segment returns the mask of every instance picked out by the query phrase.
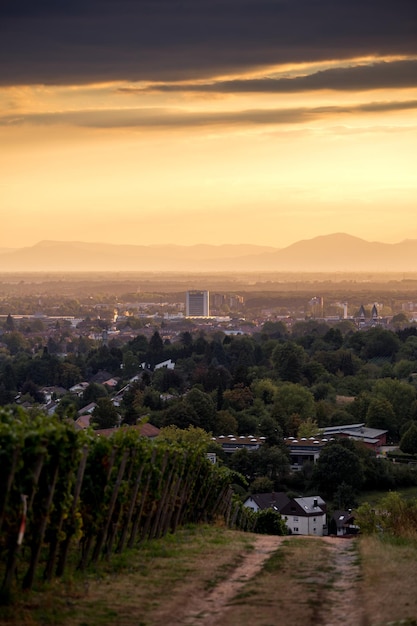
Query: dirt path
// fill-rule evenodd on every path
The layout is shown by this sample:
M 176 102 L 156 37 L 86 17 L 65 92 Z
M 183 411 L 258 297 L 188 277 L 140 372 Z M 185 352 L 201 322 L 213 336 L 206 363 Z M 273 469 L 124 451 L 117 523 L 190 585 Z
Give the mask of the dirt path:
M 338 626 L 342 623 L 346 626 L 366 626 L 367 622 L 363 612 L 358 583 L 360 571 L 356 552 L 350 539 L 323 537 L 310 540 L 325 542 L 330 550 L 331 568 L 318 583 L 321 588 L 321 601 L 312 623 L 322 626 Z M 254 550 L 246 556 L 243 562 L 228 579 L 222 582 L 204 597 L 198 595 L 187 602 L 187 606 L 171 621 L 170 626 L 221 626 L 222 618 L 227 610 L 228 605 L 248 581 L 258 573 L 264 563 L 279 547 L 283 540 L 288 540 L 288 537 L 266 536 L 260 535 L 256 540 Z M 314 578 L 317 563 L 311 563 L 311 574 Z
M 356 551 L 353 548 L 352 539 L 347 539 L 327 537 L 322 538 L 331 548 L 334 567 L 334 582 L 326 597 L 326 606 L 321 612 L 323 626 L 340 626 L 341 622 L 345 626 L 366 626 L 367 622 L 360 595 L 360 587 L 358 583 L 360 574 L 360 567 Z
M 361 572 L 355 540 L 325 537 L 308 537 L 257 535 L 244 542 L 230 534 L 230 551 L 224 543 L 210 543 L 217 536 L 208 534 L 200 551 L 190 546 L 190 559 L 184 554 L 183 543 L 178 546 L 178 554 L 142 555 L 138 567 L 124 573 L 116 571 L 102 578 L 92 578 L 88 589 L 64 588 L 61 595 L 44 596 L 38 607 L 32 597 L 31 604 L 22 604 L 20 616 L 9 616 L 7 623 L 13 626 L 24 624 L 42 626 L 47 623 L 71 626 L 115 626 L 244 626 L 281 624 L 313 626 L 370 626 L 364 612 L 359 579 Z M 275 557 L 264 570 L 264 564 L 276 553 Z M 200 548 L 201 537 L 197 537 L 196 547 Z M 176 566 L 178 571 L 173 578 L 172 568 Z
M 263 563 L 269 558 L 271 554 L 277 550 L 285 537 L 265 535 L 259 535 L 256 539 L 254 550 L 248 553 L 243 562 L 231 576 L 220 584 L 207 596 L 203 598 L 199 597 L 191 601 L 187 608 L 187 612 L 180 617 L 178 622 L 172 622 L 172 626 L 181 624 L 181 626 L 213 626 L 217 624 L 221 624 L 221 616 L 228 603 L 251 578 L 255 576 L 262 567 Z

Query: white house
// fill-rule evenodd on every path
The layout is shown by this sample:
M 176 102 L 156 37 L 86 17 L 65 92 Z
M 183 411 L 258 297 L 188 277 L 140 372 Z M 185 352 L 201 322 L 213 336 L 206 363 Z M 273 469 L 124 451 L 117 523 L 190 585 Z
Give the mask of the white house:
M 290 534 L 309 535 L 323 536 L 327 533 L 326 504 L 320 496 L 310 496 L 306 497 L 290 498 L 284 493 L 269 493 L 265 494 L 253 494 L 246 499 L 243 505 L 255 511 L 271 508 L 280 513 L 285 522 Z

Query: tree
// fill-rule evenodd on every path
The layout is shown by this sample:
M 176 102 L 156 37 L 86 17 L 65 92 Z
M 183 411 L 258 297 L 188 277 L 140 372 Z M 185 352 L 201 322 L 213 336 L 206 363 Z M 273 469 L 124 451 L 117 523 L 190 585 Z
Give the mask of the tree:
M 294 421 L 292 416 L 298 416 L 299 423 L 310 418 L 314 419 L 316 414 L 315 407 L 314 398 L 311 392 L 300 384 L 286 383 L 282 383 L 278 388 L 275 395 L 275 400 L 272 412 L 273 417 L 275 417 L 281 426 L 284 436 L 295 435 L 298 428 L 298 424 L 294 432 L 290 432 L 291 425 Z
M 203 392 L 196 388 L 193 388 L 185 397 L 185 404 L 189 406 L 195 413 L 198 419 L 197 425 L 207 431 L 211 431 L 214 429 L 216 420 L 216 407 L 214 402 L 210 395 Z
M 93 372 L 97 372 L 100 370 L 106 370 L 113 373 L 119 372 L 123 357 L 121 351 L 114 348 L 110 348 L 104 345 L 90 354 L 87 360 L 87 365 Z
M 392 405 L 397 421 L 398 428 L 400 428 L 402 424 L 410 418 L 411 408 L 413 402 L 416 398 L 416 389 L 410 384 L 387 378 L 376 382 L 373 390 L 375 394 L 388 400 Z
M 331 327 L 325 334 L 322 338 L 323 342 L 327 343 L 330 349 L 336 350 L 342 347 L 343 343 L 343 336 L 341 330 L 338 328 Z
M 276 322 L 268 321 L 263 324 L 262 329 L 262 334 L 274 339 L 280 339 L 284 338 L 288 336 L 288 331 L 284 323 L 280 321 Z
M 102 397 L 97 399 L 97 405 L 93 411 L 91 423 L 92 423 L 94 429 L 101 429 L 114 428 L 119 422 L 119 416 L 117 411 L 115 407 L 111 401 L 109 397 Z
M 182 375 L 178 371 L 165 367 L 160 368 L 154 373 L 152 381 L 152 387 L 163 393 L 172 390 L 182 392 L 184 387 L 184 381 Z
M 269 478 L 270 477 L 262 476 L 257 478 L 250 484 L 250 492 L 254 494 L 266 493 L 270 493 L 274 491 L 275 486 L 274 481 Z
M 408 429 L 403 435 L 400 442 L 399 446 L 401 451 L 408 454 L 417 454 L 417 424 L 413 421 L 411 425 Z
M 384 429 L 388 430 L 391 437 L 395 435 L 398 429 L 397 419 L 391 403 L 385 398 L 374 397 L 370 401 L 366 415 L 366 425 L 371 428 Z
M 370 359 L 377 357 L 388 357 L 392 358 L 396 353 L 400 346 L 400 342 L 398 336 L 392 332 L 379 327 L 377 327 L 369 330 L 364 333 L 364 338 L 365 344 L 363 350 L 363 358 Z
M 253 396 L 252 392 L 250 388 L 242 384 L 236 384 L 233 389 L 226 390 L 223 394 L 223 399 L 226 407 L 229 407 L 238 411 L 240 411 L 250 407 L 253 402 Z
M 192 334 L 188 331 L 183 331 L 180 335 L 180 341 L 183 345 L 185 347 L 189 348 L 192 346 L 193 340 Z
M 185 429 L 191 426 L 199 427 L 200 425 L 199 417 L 194 409 L 189 404 L 184 401 L 179 401 L 168 407 L 164 414 L 163 422 L 164 426 L 176 426 L 181 429 Z
M 3 335 L 2 337 L 2 341 L 7 347 L 11 355 L 15 355 L 19 352 L 29 350 L 29 343 L 22 333 L 18 331 L 12 330 L 10 332 Z
M 160 355 L 163 351 L 163 341 L 158 331 L 155 331 L 151 338 L 149 342 L 149 350 L 152 355 Z
M 89 384 L 84 391 L 82 397 L 82 403 L 84 406 L 93 402 L 97 402 L 99 398 L 105 397 L 109 394 L 104 386 L 100 384 L 94 382 Z
M 410 321 L 408 317 L 404 312 L 401 312 L 395 315 L 394 315 L 391 321 L 390 326 L 392 326 L 397 329 L 401 329 L 409 325 Z
M 317 436 L 320 430 L 317 421 L 312 419 L 313 418 L 309 417 L 305 421 L 300 424 L 297 434 L 297 438 L 308 438 L 313 436 Z
M 10 331 L 16 330 L 15 329 L 15 325 L 14 320 L 10 313 L 9 313 L 6 319 L 5 324 L 5 330 Z
M 251 452 L 256 463 L 256 471 L 257 475 L 268 477 L 275 482 L 288 475 L 290 464 L 288 453 L 279 446 L 275 446 L 269 447 L 265 446 L 261 446 L 258 450 Z
M 58 374 L 58 384 L 67 389 L 71 387 L 82 380 L 81 371 L 79 367 L 71 362 L 66 361 L 64 362 L 60 362 L 57 374 Z
M 323 448 L 314 469 L 313 476 L 313 481 L 318 490 L 329 496 L 333 496 L 341 484 L 344 483 L 357 490 L 361 487 L 364 477 L 361 461 L 358 455 L 341 443 L 337 441 L 328 444 Z
M 34 402 L 41 404 L 45 402 L 45 398 L 43 393 L 39 389 L 37 385 L 31 380 L 27 380 L 23 385 L 21 390 L 22 396 L 27 395 L 31 396 Z
M 257 512 L 256 524 L 253 532 L 261 534 L 282 535 L 287 535 L 287 528 L 284 520 L 279 512 L 272 509 L 267 509 Z
M 238 422 L 233 414 L 226 410 L 221 410 L 217 412 L 213 434 L 217 435 L 232 434 L 236 434 L 238 431 Z
M 140 368 L 140 361 L 138 357 L 134 353 L 132 350 L 125 350 L 123 353 L 123 361 L 122 365 L 123 369 L 123 377 L 129 378 L 133 376 L 137 373 Z
M 149 346 L 148 341 L 145 335 L 138 335 L 128 343 L 130 349 L 135 355 L 140 354 L 145 355 L 146 351 L 147 351 Z
M 396 363 L 393 368 L 393 372 L 396 378 L 405 380 L 409 378 L 409 376 L 416 370 L 416 365 L 415 361 L 405 359 L 401 359 Z
M 273 383 L 270 379 L 266 379 L 257 380 L 252 383 L 251 388 L 254 398 L 260 398 L 265 405 L 272 405 L 274 401 L 276 390 L 277 392 L 277 385 Z
M 307 355 L 304 349 L 297 344 L 291 341 L 287 341 L 277 345 L 272 354 L 272 362 L 279 376 L 282 380 L 297 383 L 301 381 L 302 377 L 302 369 L 307 359 Z
M 250 482 L 254 480 L 256 476 L 256 471 L 257 461 L 256 457 L 253 452 L 245 448 L 241 448 L 232 454 L 230 459 L 228 462 L 229 467 L 242 475 Z
M 345 510 L 353 508 L 357 505 L 355 489 L 350 485 L 343 481 L 337 488 L 333 496 L 335 505 L 341 510 Z
M 170 425 L 161 429 L 158 437 L 158 441 L 164 441 L 170 443 L 177 443 L 180 445 L 191 445 L 194 450 L 199 450 L 202 452 L 206 452 L 213 447 L 213 442 L 209 433 L 198 427 L 191 425 L 184 429 L 181 429 L 174 425 Z

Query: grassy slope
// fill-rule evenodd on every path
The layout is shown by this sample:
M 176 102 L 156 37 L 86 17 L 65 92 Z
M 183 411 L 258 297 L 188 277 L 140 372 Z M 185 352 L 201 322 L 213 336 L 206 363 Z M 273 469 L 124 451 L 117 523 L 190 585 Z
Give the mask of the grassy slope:
M 73 626 L 170 626 L 170 616 L 182 614 L 190 596 L 206 594 L 226 579 L 242 560 L 244 554 L 253 548 L 256 536 L 215 527 L 186 528 L 175 535 L 145 544 L 139 549 L 116 558 L 97 571 L 90 571 L 81 578 L 56 582 L 46 591 L 32 593 L 11 609 L 0 609 L 0 624 L 10 626 L 46 626 L 50 625 Z M 229 606 L 221 621 L 222 626 L 253 624 L 260 626 L 282 623 L 291 626 L 301 623 L 306 626 L 323 622 L 323 608 L 333 601 L 337 575 L 332 549 L 323 539 L 287 538 L 254 579 L 247 582 Z M 409 626 L 416 625 L 417 607 L 416 581 L 417 577 L 417 546 L 386 544 L 372 538 L 361 537 L 358 542 L 350 542 L 347 550 L 354 551 L 360 576 L 355 579 L 366 617 L 366 626 L 379 626 L 405 619 Z

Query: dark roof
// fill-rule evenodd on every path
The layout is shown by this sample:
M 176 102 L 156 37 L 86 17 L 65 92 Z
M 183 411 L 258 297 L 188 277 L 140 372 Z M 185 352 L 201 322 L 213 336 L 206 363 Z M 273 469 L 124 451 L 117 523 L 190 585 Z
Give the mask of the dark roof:
M 357 423 L 355 424 L 349 424 L 337 426 L 323 428 L 322 432 L 326 437 L 333 436 L 340 434 L 346 435 L 360 439 L 375 439 L 387 433 L 387 430 L 367 427 L 364 423 Z
M 300 517 L 311 517 L 320 515 L 326 512 L 326 503 L 318 496 L 310 496 L 305 498 L 302 497 L 289 499 L 288 503 L 279 511 L 283 515 L 297 515 Z
M 94 375 L 90 378 L 89 383 L 94 382 L 99 384 L 103 384 L 106 381 L 114 377 L 112 375 L 110 372 L 104 370 L 100 370 Z
M 342 528 L 348 524 L 352 524 L 354 520 L 354 516 L 351 511 L 341 510 L 336 510 L 332 516 L 332 520 L 336 525 L 337 528 Z
M 283 515 L 297 515 L 305 517 L 313 516 L 319 514 L 326 513 L 326 504 L 320 496 L 313 496 L 294 498 L 290 498 L 283 492 L 271 492 L 273 493 L 253 494 L 246 499 L 245 504 L 251 499 L 253 500 L 260 510 L 263 510 L 271 508 L 276 510 Z
M 271 493 L 266 493 L 252 494 L 250 497 L 257 505 L 261 510 L 272 508 L 273 509 L 280 511 L 290 502 L 290 498 L 286 494 L 282 492 L 273 492 Z

